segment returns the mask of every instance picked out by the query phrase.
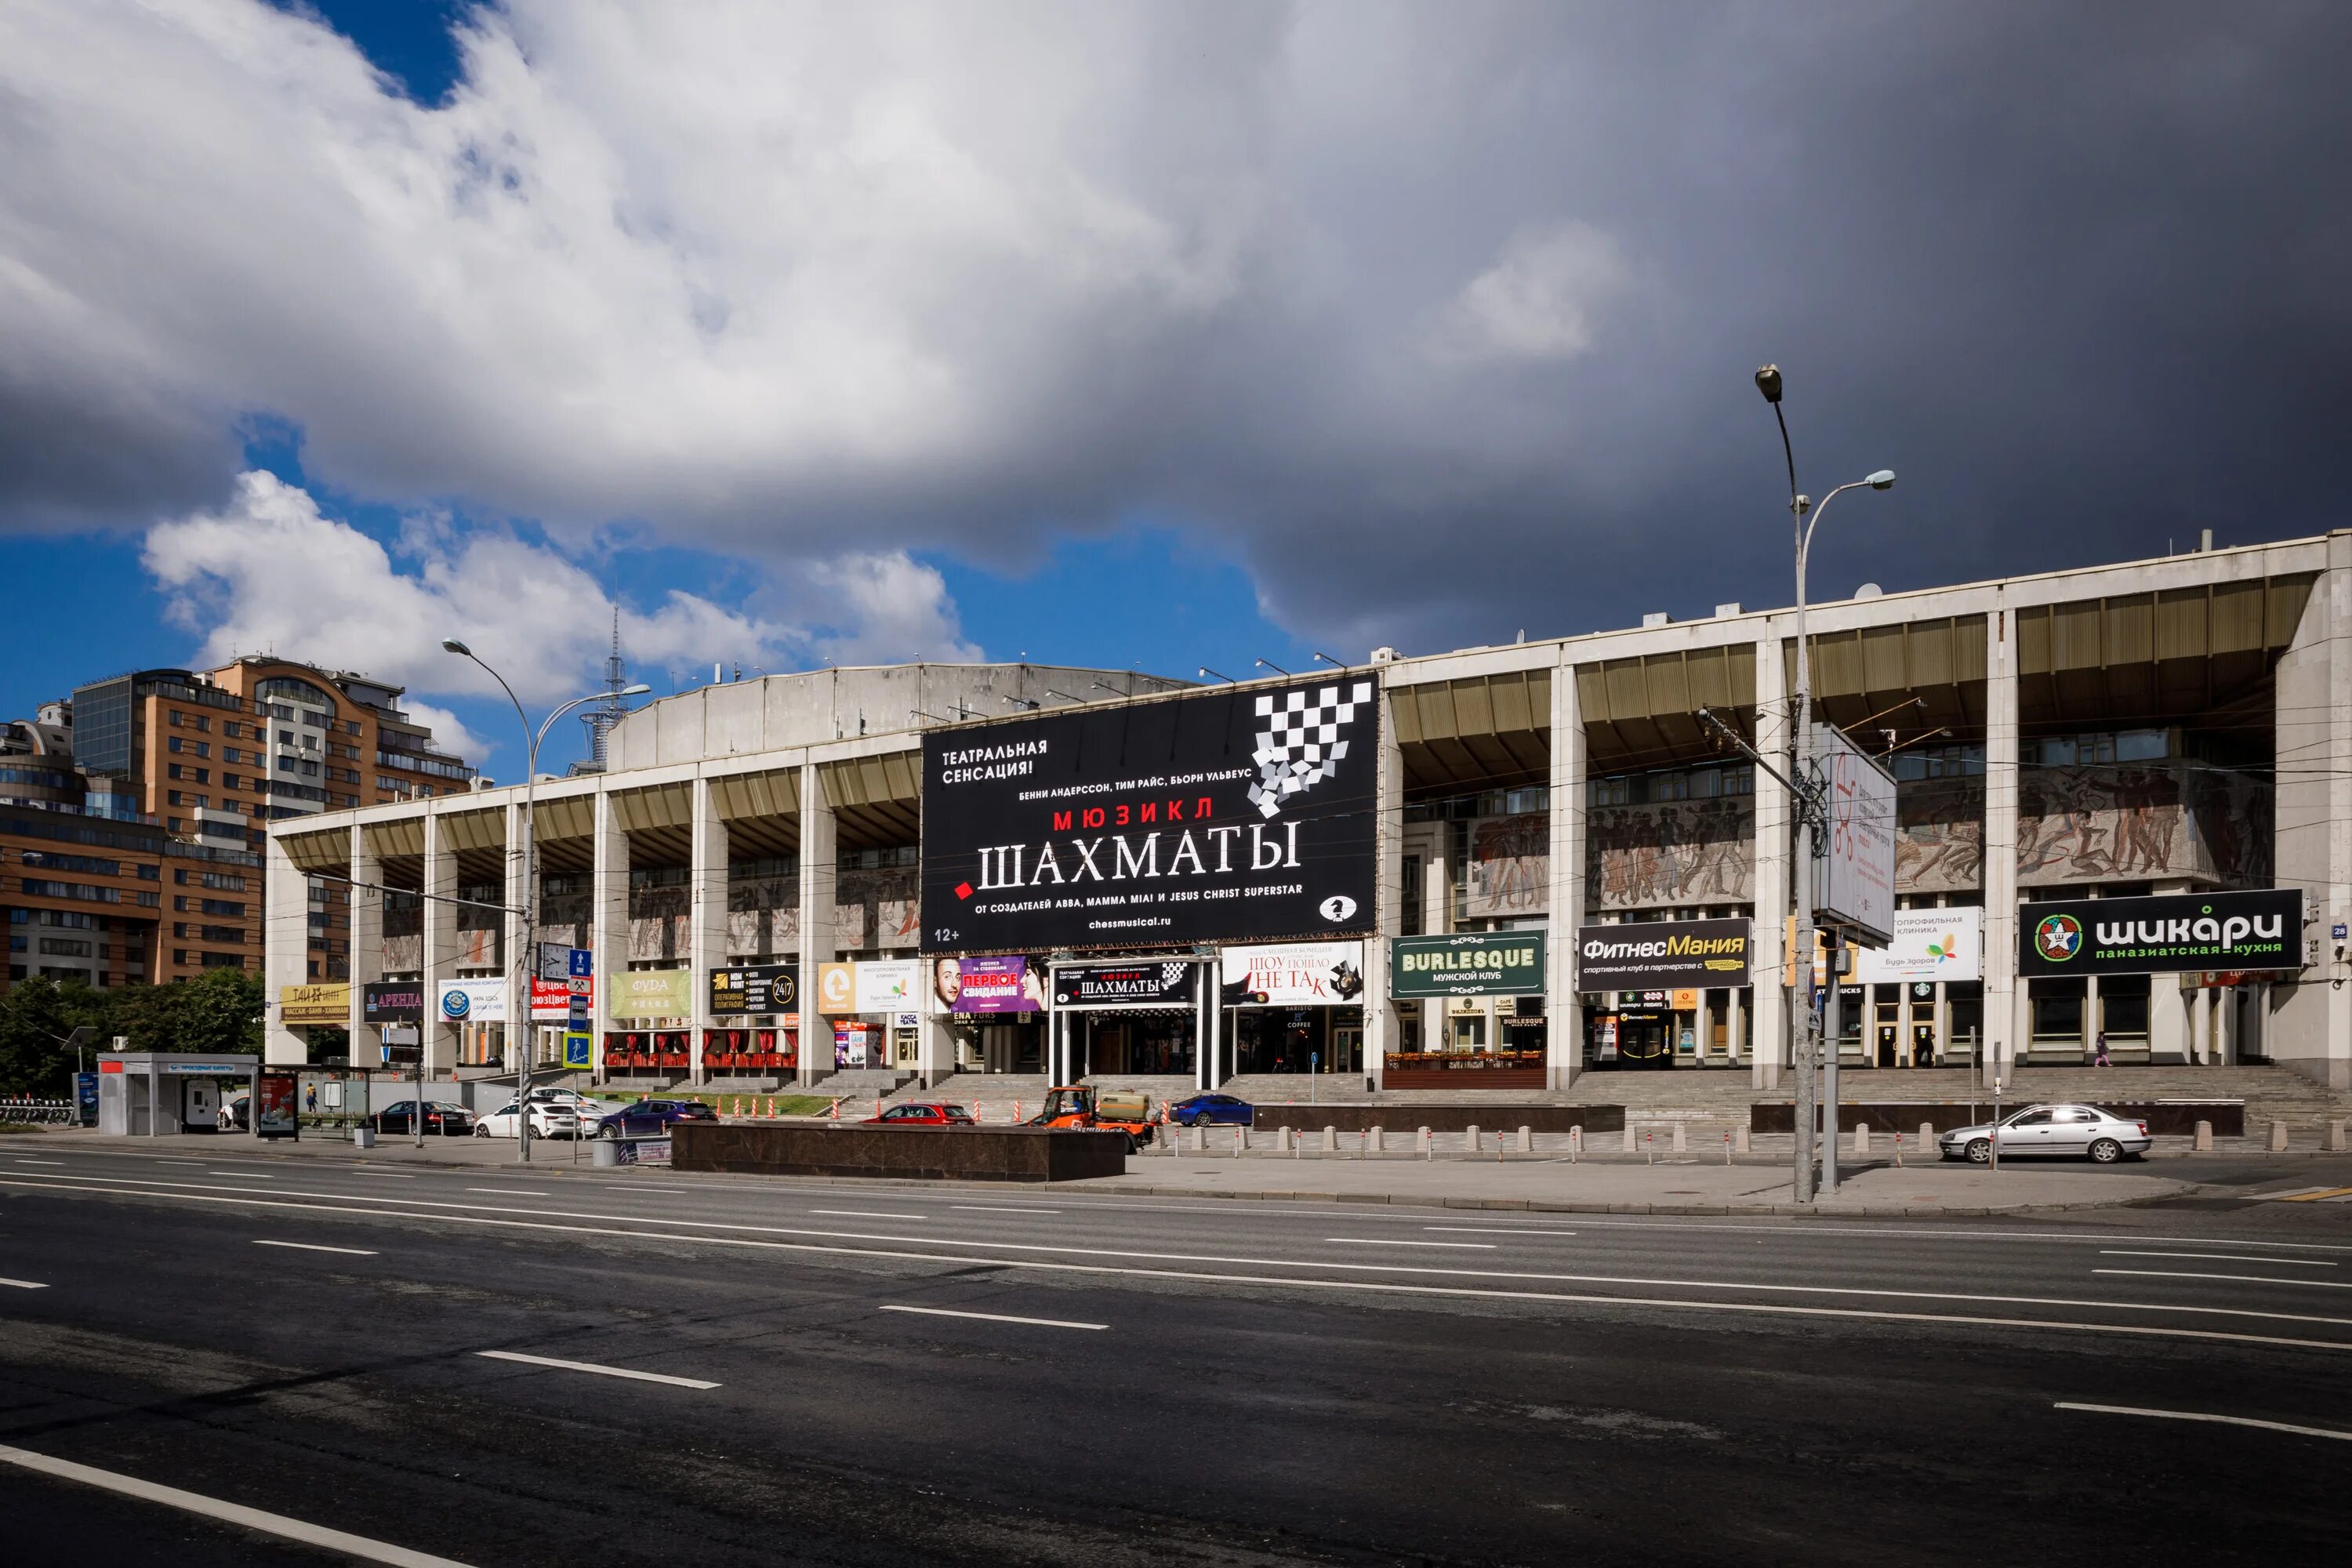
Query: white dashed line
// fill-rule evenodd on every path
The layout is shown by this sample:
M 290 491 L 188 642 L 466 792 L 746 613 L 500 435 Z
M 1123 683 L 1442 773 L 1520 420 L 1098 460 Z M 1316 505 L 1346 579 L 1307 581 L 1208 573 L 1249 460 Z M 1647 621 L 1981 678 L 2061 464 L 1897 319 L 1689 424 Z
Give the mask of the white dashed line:
M 8 1278 L 0 1278 L 0 1287 L 15 1288 L 27 1289 L 37 1289 L 48 1288 L 45 1283 Z
M 873 1211 L 854 1211 L 825 1209 L 813 1209 L 807 1212 L 815 1215 L 846 1217 L 866 1217 L 899 1220 L 923 1220 L 932 1216 L 919 1214 L 890 1213 Z
M 277 1247 L 367 1257 L 379 1256 L 373 1250 L 288 1241 L 256 1238 L 253 1244 Z
M 1494 1250 L 1495 1244 L 1428 1241 L 1403 1239 L 1349 1237 L 1327 1237 L 1326 1242 L 1338 1244 L 1412 1247 L 1473 1249 Z
M 2245 1282 L 2283 1284 L 2312 1288 L 2352 1289 L 2352 1282 L 2303 1279 L 2244 1276 L 2204 1272 L 2108 1268 L 2095 1268 L 2094 1274 L 2159 1278 L 2168 1278 Z
M 467 1568 L 462 1563 L 277 1514 L 17 1448 L 0 1446 L 0 1462 L 287 1539 L 335 1551 L 362 1560 L 410 1568 Z
M 2153 1251 L 2102 1248 L 2100 1256 L 2110 1256 L 2195 1259 L 2215 1261 L 2241 1261 L 2268 1266 L 2338 1267 L 2334 1260 L 2293 1258 L 2270 1256 L 2217 1254 L 2207 1252 Z
M 722 1386 L 718 1383 L 629 1369 L 499 1351 L 477 1352 L 482 1357 L 551 1368 L 706 1390 Z
M 540 1197 L 545 1197 L 552 1194 L 542 1191 L 521 1189 L 511 1189 L 489 1187 L 468 1187 L 464 1190 L 468 1192 L 501 1195 L 520 1195 Z
M 1060 1215 L 1063 1210 L 1053 1208 L 986 1205 L 950 1205 L 954 1209 L 965 1212 L 980 1212 L 1018 1214 Z
M 1544 1237 L 1578 1235 L 1575 1230 L 1515 1226 L 1423 1226 L 1424 1230 L 1442 1233 L 1496 1234 L 1515 1236 L 1530 1236 Z
M 1087 1331 L 1101 1331 L 1108 1329 L 1108 1324 L 1055 1320 L 932 1308 L 885 1304 L 878 1309 L 884 1311 L 978 1320 L 1035 1326 L 1042 1326 Z
M 2191 1422 L 2230 1425 L 2352 1443 L 2352 1431 L 2322 1428 L 2261 1419 L 2202 1413 L 2066 1402 L 2059 1402 L 2053 1408 L 2070 1411 L 2128 1415 Z

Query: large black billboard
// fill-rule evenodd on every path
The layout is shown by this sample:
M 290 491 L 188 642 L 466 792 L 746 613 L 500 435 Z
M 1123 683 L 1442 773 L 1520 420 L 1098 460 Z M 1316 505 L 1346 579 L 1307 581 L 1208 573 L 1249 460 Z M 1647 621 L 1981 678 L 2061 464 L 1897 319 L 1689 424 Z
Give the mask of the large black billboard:
M 2020 973 L 2025 976 L 2249 970 L 2299 970 L 2302 963 L 2302 894 L 2298 889 L 2036 902 L 2020 907 Z
M 362 1021 L 364 1025 L 376 1026 L 419 1023 L 424 1016 L 426 988 L 422 982 L 367 983 L 362 989 Z
M 1124 947 L 1366 932 L 1372 927 L 1380 701 L 1375 679 L 1349 675 L 1335 681 L 1216 689 L 1164 700 L 1060 712 L 925 735 L 921 847 L 924 952 Z

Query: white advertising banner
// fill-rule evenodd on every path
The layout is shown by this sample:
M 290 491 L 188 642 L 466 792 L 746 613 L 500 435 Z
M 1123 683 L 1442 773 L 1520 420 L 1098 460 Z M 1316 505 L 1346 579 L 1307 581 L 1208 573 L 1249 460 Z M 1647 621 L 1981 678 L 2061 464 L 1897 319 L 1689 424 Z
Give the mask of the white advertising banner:
M 1976 907 L 1897 910 L 1892 913 L 1888 945 L 1883 949 L 1864 949 L 1857 957 L 1855 979 L 1862 984 L 1981 980 L 1982 976 L 1982 910 Z
M 1272 944 L 1225 948 L 1221 954 L 1221 974 L 1226 1004 L 1236 1005 L 1351 1005 L 1360 1002 L 1364 994 L 1363 945 L 1360 941 Z
M 1833 726 L 1817 727 L 1817 746 L 1826 794 L 1825 842 L 1820 866 L 1818 909 L 1823 921 L 1844 926 L 1870 946 L 1884 944 L 1895 912 L 1895 846 L 1897 824 L 1895 785 L 1891 773 L 1865 755 Z
M 855 1011 L 859 1014 L 891 1013 L 918 1006 L 922 994 L 922 963 L 918 959 L 859 961 L 854 970 Z
M 454 1024 L 506 1021 L 507 981 L 500 977 L 442 981 L 436 985 L 436 1016 L 442 1022 Z

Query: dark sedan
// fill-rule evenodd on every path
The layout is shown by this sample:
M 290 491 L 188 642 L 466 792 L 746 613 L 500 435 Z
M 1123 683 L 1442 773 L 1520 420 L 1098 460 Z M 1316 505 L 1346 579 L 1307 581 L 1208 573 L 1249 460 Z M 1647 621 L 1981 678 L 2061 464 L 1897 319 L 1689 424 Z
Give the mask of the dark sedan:
M 709 1105 L 698 1100 L 644 1100 L 626 1106 L 596 1121 L 594 1137 L 609 1139 L 634 1136 L 658 1135 L 681 1121 L 718 1121 L 718 1114 Z
M 449 1102 L 425 1102 L 425 1131 L 429 1134 L 454 1136 L 471 1135 L 476 1118 L 466 1106 Z M 394 1101 L 369 1119 L 379 1133 L 386 1135 L 412 1132 L 415 1100 Z
M 1222 1093 L 1203 1093 L 1175 1103 L 1170 1107 L 1170 1118 L 1180 1126 L 1225 1125 L 1254 1126 L 1254 1107 L 1251 1102 Z

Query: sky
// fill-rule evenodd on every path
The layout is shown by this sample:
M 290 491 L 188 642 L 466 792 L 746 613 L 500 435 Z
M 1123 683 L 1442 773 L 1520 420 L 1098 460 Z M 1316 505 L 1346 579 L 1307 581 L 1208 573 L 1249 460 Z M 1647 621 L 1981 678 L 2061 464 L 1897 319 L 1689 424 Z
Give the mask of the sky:
M 438 646 L 462 636 L 539 711 L 594 687 L 617 608 L 625 656 L 657 693 L 733 674 L 915 658 L 1027 658 L 1194 677 L 1585 631 L 1790 598 L 1785 469 L 1753 370 L 1778 362 L 1803 489 L 1895 468 L 1895 489 L 1851 500 L 1815 554 L 1815 596 L 1943 583 L 2325 531 L 2347 521 L 2336 447 L 2352 404 L 2352 206 L 2333 196 L 2352 146 L 2352 9 L 2330 4 L 1524 4 L 1352 0 L 826 5 L 609 0 L 17 0 L 0 11 L 0 560 L 14 589 L 0 717 L 118 670 L 269 651 L 398 682 L 456 748 L 512 778 L 517 724 L 488 678 Z

